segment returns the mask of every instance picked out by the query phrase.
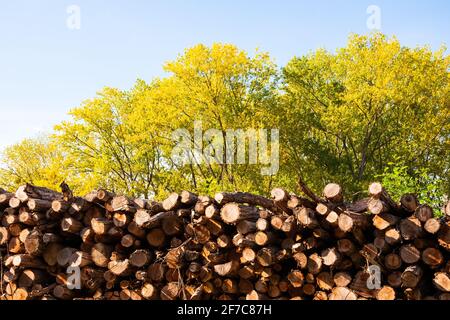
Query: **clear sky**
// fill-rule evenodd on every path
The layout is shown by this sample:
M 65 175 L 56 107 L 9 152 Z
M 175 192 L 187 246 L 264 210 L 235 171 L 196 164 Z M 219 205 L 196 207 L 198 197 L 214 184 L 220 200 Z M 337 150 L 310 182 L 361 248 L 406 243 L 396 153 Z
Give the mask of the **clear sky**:
M 323 47 L 332 50 L 345 44 L 349 33 L 369 33 L 367 22 L 370 15 L 366 9 L 371 5 L 377 5 L 381 11 L 381 31 L 390 35 L 395 34 L 404 45 L 412 46 L 429 44 L 435 49 L 450 42 L 450 1 L 444 0 L 273 0 L 41 0 L 0 0 L 0 149 L 25 137 L 29 137 L 51 130 L 52 126 L 65 118 L 68 110 L 79 105 L 84 100 L 91 97 L 104 86 L 112 86 L 124 89 L 130 88 L 138 77 L 147 80 L 163 75 L 161 67 L 164 62 L 173 59 L 186 48 L 199 43 L 227 42 L 235 44 L 251 53 L 257 48 L 269 52 L 279 65 L 283 65 L 292 57 Z M 75 11 L 66 12 L 71 5 L 76 5 L 80 10 L 80 29 L 72 29 L 67 26 L 67 21 L 77 21 Z

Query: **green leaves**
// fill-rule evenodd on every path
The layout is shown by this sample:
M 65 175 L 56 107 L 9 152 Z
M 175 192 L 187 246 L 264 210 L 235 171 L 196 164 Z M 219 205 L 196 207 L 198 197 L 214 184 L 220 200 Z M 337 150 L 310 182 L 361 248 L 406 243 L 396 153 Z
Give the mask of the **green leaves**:
M 397 157 L 395 162 L 389 162 L 384 170 L 382 174 L 376 176 L 375 178 L 381 181 L 382 184 L 394 199 L 399 199 L 404 194 L 412 193 L 418 195 L 419 202 L 428 204 L 433 207 L 436 216 L 442 216 L 441 208 L 444 200 L 444 183 L 443 179 L 434 175 L 429 173 L 426 168 L 416 169 L 417 170 L 411 169 L 406 166 L 401 164 L 401 159 Z
M 397 154 L 409 170 L 424 168 L 436 175 L 443 177 L 448 176 L 450 152 L 448 146 L 450 131 L 450 103 L 449 60 L 441 51 L 434 53 L 426 48 L 413 49 L 402 47 L 396 38 L 390 39 L 380 33 L 369 36 L 351 36 L 348 45 L 334 54 L 321 50 L 301 58 L 294 58 L 284 69 L 286 92 L 284 100 L 290 111 L 283 121 L 293 132 L 300 133 L 300 137 L 287 133 L 285 138 L 291 146 L 287 162 L 290 167 L 310 168 L 312 159 L 316 162 L 312 170 L 318 172 L 329 180 L 339 181 L 345 185 L 350 194 L 358 191 L 362 184 L 367 184 L 376 175 L 382 173 L 385 163 L 392 161 Z M 304 157 L 295 157 L 293 153 L 300 153 Z
M 8 149 L 4 154 L 0 183 L 12 188 L 27 181 L 55 188 L 65 178 L 78 195 L 103 186 L 119 193 L 163 197 L 169 192 L 185 189 L 211 194 L 217 191 L 250 191 L 266 195 L 274 185 L 295 191 L 299 173 L 317 192 L 332 180 L 343 185 L 348 197 L 358 195 L 375 179 L 381 179 L 393 193 L 422 192 L 421 197 L 437 204 L 444 193 L 450 193 L 450 60 L 443 49 L 433 53 L 429 48 L 404 48 L 397 39 L 378 34 L 367 36 L 352 35 L 347 45 L 333 53 L 321 49 L 305 56 L 293 58 L 280 72 L 267 53 L 256 52 L 253 56 L 231 44 L 196 45 L 164 66 L 167 76 L 147 83 L 139 79 L 131 90 L 106 88 L 70 112 L 70 119 L 59 124 L 50 138 L 24 141 Z M 223 135 L 230 129 L 280 129 L 280 169 L 276 176 L 261 176 L 262 164 L 203 164 L 195 162 L 183 166 L 170 158 L 175 142 L 171 140 L 173 130 L 183 129 L 193 133 L 195 121 L 201 121 L 204 131 L 214 129 Z

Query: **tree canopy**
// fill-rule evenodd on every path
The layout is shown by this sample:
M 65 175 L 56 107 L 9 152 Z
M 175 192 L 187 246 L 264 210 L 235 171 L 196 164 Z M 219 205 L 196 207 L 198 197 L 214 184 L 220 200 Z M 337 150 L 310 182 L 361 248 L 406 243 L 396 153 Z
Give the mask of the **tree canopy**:
M 294 191 L 299 173 L 315 189 L 320 190 L 324 184 L 333 181 L 343 184 L 348 196 L 353 196 L 366 189 L 368 183 L 378 179 L 388 181 L 396 170 L 387 170 L 395 163 L 406 174 L 418 178 L 410 181 L 424 181 L 435 185 L 433 189 L 438 198 L 445 193 L 450 193 L 450 58 L 443 49 L 434 52 L 426 47 L 410 48 L 402 46 L 397 39 L 378 34 L 367 36 L 352 35 L 346 46 L 332 53 L 321 49 L 307 55 L 293 58 L 284 68 L 278 68 L 267 53 L 257 52 L 251 55 L 231 44 L 199 45 L 192 47 L 164 66 L 167 76 L 147 82 L 140 80 L 129 90 L 106 88 L 70 112 L 70 119 L 56 126 L 54 132 L 47 138 L 28 139 L 7 149 L 4 153 L 0 184 L 10 188 L 28 182 L 55 188 L 65 179 L 79 195 L 99 187 L 105 187 L 120 193 L 161 197 L 172 191 L 187 189 L 207 193 L 223 190 L 238 190 L 267 194 L 275 184 Z M 191 162 L 178 161 L 172 156 L 175 146 L 174 133 L 179 131 L 195 133 L 195 124 L 201 124 L 203 147 L 210 148 L 211 159 L 227 158 L 214 146 L 218 140 L 223 142 L 230 131 L 253 129 L 247 137 L 247 143 L 262 129 L 279 129 L 280 168 L 272 175 L 261 174 L 263 156 L 258 155 L 258 164 L 251 163 L 250 145 L 243 151 L 234 146 L 232 151 L 247 160 L 240 163 L 224 161 L 207 161 L 196 152 L 199 143 L 193 135 L 186 135 L 192 147 L 184 154 Z M 208 129 L 215 134 L 208 137 Z
M 307 172 L 310 180 L 322 179 L 340 181 L 354 192 L 360 190 L 372 179 L 383 172 L 388 163 L 394 160 L 409 167 L 411 175 L 415 169 L 426 169 L 430 175 L 446 178 L 446 191 L 449 192 L 450 146 L 450 86 L 449 77 L 450 57 L 444 55 L 445 49 L 434 52 L 427 48 L 404 48 L 396 38 L 389 39 L 380 33 L 370 37 L 353 35 L 347 46 L 338 50 L 335 54 L 320 50 L 309 55 L 292 59 L 283 70 L 286 94 L 283 98 L 284 108 L 284 123 L 290 130 L 285 130 L 284 143 L 287 147 L 289 167 Z

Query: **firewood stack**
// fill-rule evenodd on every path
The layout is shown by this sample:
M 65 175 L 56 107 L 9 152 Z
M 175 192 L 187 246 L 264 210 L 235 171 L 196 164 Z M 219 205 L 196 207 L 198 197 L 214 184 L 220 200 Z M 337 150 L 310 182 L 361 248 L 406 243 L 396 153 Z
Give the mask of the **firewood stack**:
M 134 199 L 100 190 L 82 197 L 74 197 L 66 184 L 62 185 L 62 193 L 30 185 L 22 186 L 14 193 L 0 191 L 0 255 L 1 275 L 0 298 L 8 300 L 71 300 L 75 299 L 138 300 L 210 300 L 261 300 L 272 299 L 313 300 L 400 299 L 416 300 L 427 299 L 450 300 L 450 203 L 443 208 L 445 218 L 435 218 L 431 207 L 419 203 L 415 195 L 405 195 L 396 203 L 378 182 L 369 187 L 370 197 L 353 203 L 344 202 L 342 187 L 336 184 L 326 185 L 322 196 L 317 196 L 300 180 L 303 197 L 290 194 L 281 188 L 271 191 L 272 199 L 246 193 L 218 193 L 215 197 L 201 196 L 186 191 L 172 194 L 162 202 Z M 73 288 L 77 274 L 79 270 L 80 287 Z M 381 278 L 372 273 L 374 267 L 381 272 Z

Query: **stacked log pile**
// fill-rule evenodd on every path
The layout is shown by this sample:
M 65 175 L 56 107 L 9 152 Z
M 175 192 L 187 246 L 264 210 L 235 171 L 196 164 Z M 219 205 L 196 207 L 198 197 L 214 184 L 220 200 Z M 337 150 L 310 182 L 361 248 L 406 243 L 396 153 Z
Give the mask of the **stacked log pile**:
M 303 197 L 290 194 L 282 189 L 273 189 L 271 199 L 246 193 L 218 193 L 215 197 L 201 196 L 186 191 L 172 194 L 162 202 L 130 198 L 99 190 L 82 197 L 74 197 L 67 185 L 63 184 L 61 193 L 30 185 L 21 186 L 15 193 L 0 191 L 0 264 L 1 268 L 0 297 L 7 300 L 74 299 L 140 300 L 209 300 L 255 300 L 278 299 L 308 300 L 405 299 L 416 300 L 427 299 L 450 300 L 450 202 L 444 209 L 444 218 L 435 218 L 431 207 L 419 203 L 415 195 L 405 195 L 396 203 L 378 182 L 369 187 L 369 197 L 353 203 L 345 203 L 340 185 L 328 184 L 319 198 L 300 180 Z

